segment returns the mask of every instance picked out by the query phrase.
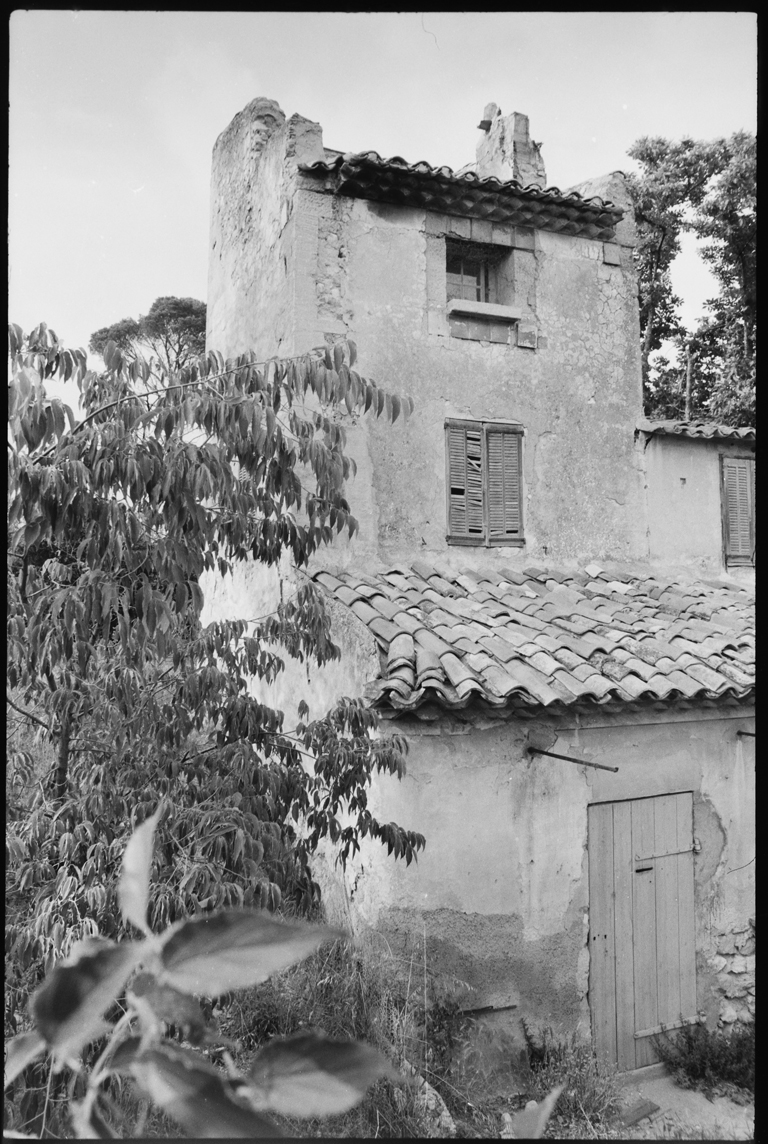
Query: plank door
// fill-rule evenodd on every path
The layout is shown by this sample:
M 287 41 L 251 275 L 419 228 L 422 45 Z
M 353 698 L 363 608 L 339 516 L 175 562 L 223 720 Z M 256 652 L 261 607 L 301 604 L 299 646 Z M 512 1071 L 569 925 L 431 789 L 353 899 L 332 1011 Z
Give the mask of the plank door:
M 618 1064 L 619 1070 L 632 1070 L 656 1061 L 652 1038 L 664 1025 L 677 1027 L 696 1018 L 692 793 L 686 792 L 656 797 L 590 805 L 588 819 L 590 947 L 589 992 L 594 1044 L 597 1053 Z

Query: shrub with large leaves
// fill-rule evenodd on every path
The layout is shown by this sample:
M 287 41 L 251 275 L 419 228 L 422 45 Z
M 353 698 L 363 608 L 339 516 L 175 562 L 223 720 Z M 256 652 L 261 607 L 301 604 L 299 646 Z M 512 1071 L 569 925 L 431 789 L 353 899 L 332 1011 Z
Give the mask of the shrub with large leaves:
M 275 564 L 286 551 L 300 570 L 319 547 L 357 526 L 343 491 L 352 468 L 339 409 L 395 419 L 410 414 L 411 400 L 390 395 L 355 372 L 355 344 L 343 342 L 296 359 L 258 363 L 251 354 L 226 361 L 214 352 L 171 374 L 109 344 L 103 349 L 106 373 L 89 373 L 83 351 L 68 352 L 43 324 L 26 337 L 17 326 L 10 327 L 8 606 L 8 687 L 15 714 L 54 747 L 55 763 L 26 802 L 15 799 L 8 831 L 10 1005 L 5 1014 L 14 1028 L 19 1000 L 43 971 L 75 941 L 97 933 L 114 940 L 123 932 L 115 901 L 116 872 L 131 828 L 147 816 L 160 795 L 169 807 L 158 830 L 149 925 L 154 932 L 191 912 L 238 906 L 275 906 L 286 897 L 295 908 L 312 909 L 319 897 L 308 866 L 312 851 L 327 837 L 344 862 L 367 834 L 410 863 L 424 843 L 422 836 L 376 820 L 367 805 L 373 773 L 403 774 L 405 742 L 377 735 L 377 716 L 359 701 L 344 700 L 324 717 L 310 721 L 305 707 L 295 728 L 253 695 L 252 679 L 271 681 L 284 667 L 284 654 L 323 663 L 338 656 L 322 600 L 309 578 L 268 617 L 200 626 L 200 574 L 209 569 L 225 577 L 239 560 Z M 85 414 L 78 423 L 67 407 L 44 391 L 50 378 L 75 379 Z M 13 757 L 30 770 L 30 752 Z
M 138 1122 L 128 1123 L 121 1092 L 124 1081 L 194 1138 L 279 1137 L 283 1134 L 270 1113 L 305 1119 L 343 1114 L 361 1102 L 372 1083 L 383 1078 L 394 1084 L 410 1084 L 379 1051 L 364 1043 L 329 1037 L 318 1029 L 272 1039 L 256 1051 L 245 1071 L 237 1067 L 227 1048 L 235 1048 L 204 1015 L 198 998 L 256 985 L 344 935 L 325 926 L 275 920 L 262 910 L 223 910 L 180 920 L 156 935 L 149 926 L 150 874 L 155 833 L 165 813 L 162 805 L 134 831 L 126 846 L 117 892 L 123 919 L 144 935 L 141 940 L 116 943 L 99 938 L 81 942 L 53 969 L 31 999 L 34 1028 L 13 1038 L 5 1048 L 4 1090 L 14 1098 L 33 1067 L 49 1071 L 44 1108 L 34 1118 L 35 1134 L 6 1127 L 5 1137 L 40 1138 L 54 1133 L 46 1117 L 54 1072 L 69 1078 L 65 1115 L 57 1120 L 57 1129 L 80 1138 L 103 1139 L 146 1134 L 148 1103 L 139 1112 Z M 503 1118 L 502 1138 L 540 1138 L 564 1086 L 559 1085 L 538 1104 Z M 172 1029 L 182 1030 L 187 1044 L 169 1039 Z M 224 1067 L 214 1064 L 210 1054 L 221 1056 Z M 18 1123 L 10 1100 L 11 1123 Z
M 272 1042 L 256 1054 L 248 1073 L 242 1076 L 230 1061 L 226 1072 L 200 1052 L 169 1040 L 165 1035 L 168 1025 L 189 1029 L 188 1040 L 197 1046 L 222 1044 L 215 1027 L 206 1020 L 195 995 L 219 996 L 226 991 L 252 986 L 305 957 L 323 943 L 343 936 L 338 931 L 314 924 L 278 921 L 262 910 L 223 910 L 184 919 L 155 935 L 147 923 L 153 838 L 162 812 L 161 807 L 134 832 L 127 845 L 118 890 L 124 920 L 142 932 L 143 940 L 115 943 L 98 937 L 78 944 L 67 959 L 56 965 L 32 998 L 34 1029 L 11 1040 L 6 1049 L 4 1087 L 12 1089 L 25 1070 L 46 1052 L 58 1070 L 65 1066 L 81 1078 L 82 1099 L 70 1103 L 71 1123 L 78 1138 L 113 1138 L 124 1125 L 110 1082 L 114 1076 L 131 1079 L 141 1092 L 194 1137 L 274 1137 L 282 1134 L 267 1114 L 271 1111 L 306 1117 L 344 1112 L 360 1101 L 371 1084 L 381 1076 L 398 1079 L 390 1063 L 371 1047 L 310 1032 Z M 90 1070 L 84 1068 L 80 1056 L 97 1039 L 101 1051 Z M 123 1015 L 112 1025 L 103 1016 L 118 1003 Z

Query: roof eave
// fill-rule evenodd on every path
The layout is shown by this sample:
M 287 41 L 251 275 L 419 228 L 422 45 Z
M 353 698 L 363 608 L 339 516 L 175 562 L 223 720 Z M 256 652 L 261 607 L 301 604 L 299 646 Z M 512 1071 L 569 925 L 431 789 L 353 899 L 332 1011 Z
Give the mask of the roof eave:
M 401 160 L 384 161 L 372 153 L 339 157 L 331 163 L 300 164 L 302 174 L 325 179 L 327 188 L 338 194 L 408 206 L 421 206 L 438 212 L 466 217 L 479 217 L 485 221 L 535 227 L 565 234 L 609 241 L 615 239 L 615 227 L 624 214 L 621 209 L 598 198 L 583 199 L 576 193 L 564 196 L 557 187 L 544 190 L 534 186 L 524 187 L 515 181 L 503 182 L 494 178 L 481 179 L 472 172 L 457 177 L 449 168 L 433 168 L 426 164 L 407 165 Z

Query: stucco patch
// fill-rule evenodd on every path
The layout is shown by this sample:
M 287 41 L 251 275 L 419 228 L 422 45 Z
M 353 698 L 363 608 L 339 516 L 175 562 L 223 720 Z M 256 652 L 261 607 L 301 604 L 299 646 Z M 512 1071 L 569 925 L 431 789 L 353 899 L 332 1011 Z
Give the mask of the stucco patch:
M 442 975 L 472 987 L 463 1003 L 467 1009 L 493 1008 L 508 1013 L 510 1028 L 517 1029 L 519 1017 L 524 1014 L 537 1021 L 571 1024 L 578 1023 L 581 1003 L 575 969 L 583 939 L 582 915 L 573 915 L 560 932 L 533 941 L 525 939 L 523 919 L 516 914 L 486 915 L 442 909 L 422 913 L 393 907 L 382 913 L 377 927 L 387 938 L 393 950 L 401 956 L 406 972 L 412 963 L 414 973 L 420 971 L 424 963 L 426 942 L 426 968 L 429 973 Z

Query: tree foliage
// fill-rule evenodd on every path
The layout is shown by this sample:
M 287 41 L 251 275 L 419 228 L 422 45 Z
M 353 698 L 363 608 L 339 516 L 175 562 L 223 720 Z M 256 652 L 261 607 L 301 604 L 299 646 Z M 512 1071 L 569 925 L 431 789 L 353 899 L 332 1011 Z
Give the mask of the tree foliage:
M 630 176 L 638 233 L 636 256 L 639 284 L 645 414 L 664 418 L 703 417 L 735 425 L 754 424 L 755 364 L 756 204 L 755 137 L 741 131 L 728 139 L 671 142 L 660 138 L 642 138 L 628 152 L 640 165 L 640 175 Z M 693 333 L 686 332 L 677 315 L 679 300 L 672 292 L 669 269 L 680 248 L 680 235 L 687 232 L 701 240 L 700 255 L 718 281 L 719 294 L 705 304 L 707 313 Z M 650 355 L 664 344 L 672 345 L 672 357 L 666 352 L 651 363 Z
M 134 356 L 138 353 L 154 354 L 168 372 L 178 370 L 205 353 L 206 304 L 195 299 L 163 296 L 154 301 L 147 315 L 140 316 L 138 320 L 126 318 L 93 332 L 89 344 L 90 351 L 101 354 L 111 340 L 126 356 Z
M 201 625 L 200 575 L 207 570 L 226 577 L 237 562 L 252 560 L 274 565 L 286 551 L 300 570 L 316 550 L 357 525 L 343 491 L 352 467 L 336 406 L 394 419 L 411 411 L 411 399 L 392 396 L 355 372 L 352 341 L 289 360 L 260 363 L 250 354 L 226 362 L 214 352 L 169 375 L 162 365 L 124 356 L 113 342 L 104 346 L 105 373 L 88 372 L 84 351 L 67 351 L 44 325 L 28 336 L 10 327 L 8 613 L 8 683 L 13 711 L 54 747 L 54 763 L 31 799 L 13 796 L 9 809 L 11 1022 L 29 981 L 80 938 L 121 934 L 114 876 L 128 833 L 163 796 L 169 806 L 158 833 L 157 876 L 148 925 L 156 932 L 184 913 L 230 906 L 277 906 L 284 897 L 297 908 L 312 909 L 320 893 L 309 872 L 310 854 L 328 839 L 343 864 L 367 835 L 410 863 L 424 841 L 420 835 L 376 820 L 367 804 L 373 773 L 403 775 L 406 744 L 400 737 L 379 737 L 377 715 L 358 700 L 343 699 L 324 717 L 311 720 L 305 705 L 294 728 L 253 694 L 253 679 L 271 682 L 284 668 L 286 655 L 322 664 L 338 657 L 322 597 L 309 578 L 268 617 Z M 85 416 L 78 423 L 61 401 L 45 397 L 45 383 L 51 376 L 77 380 Z M 10 776 L 33 772 L 29 751 L 12 754 Z

